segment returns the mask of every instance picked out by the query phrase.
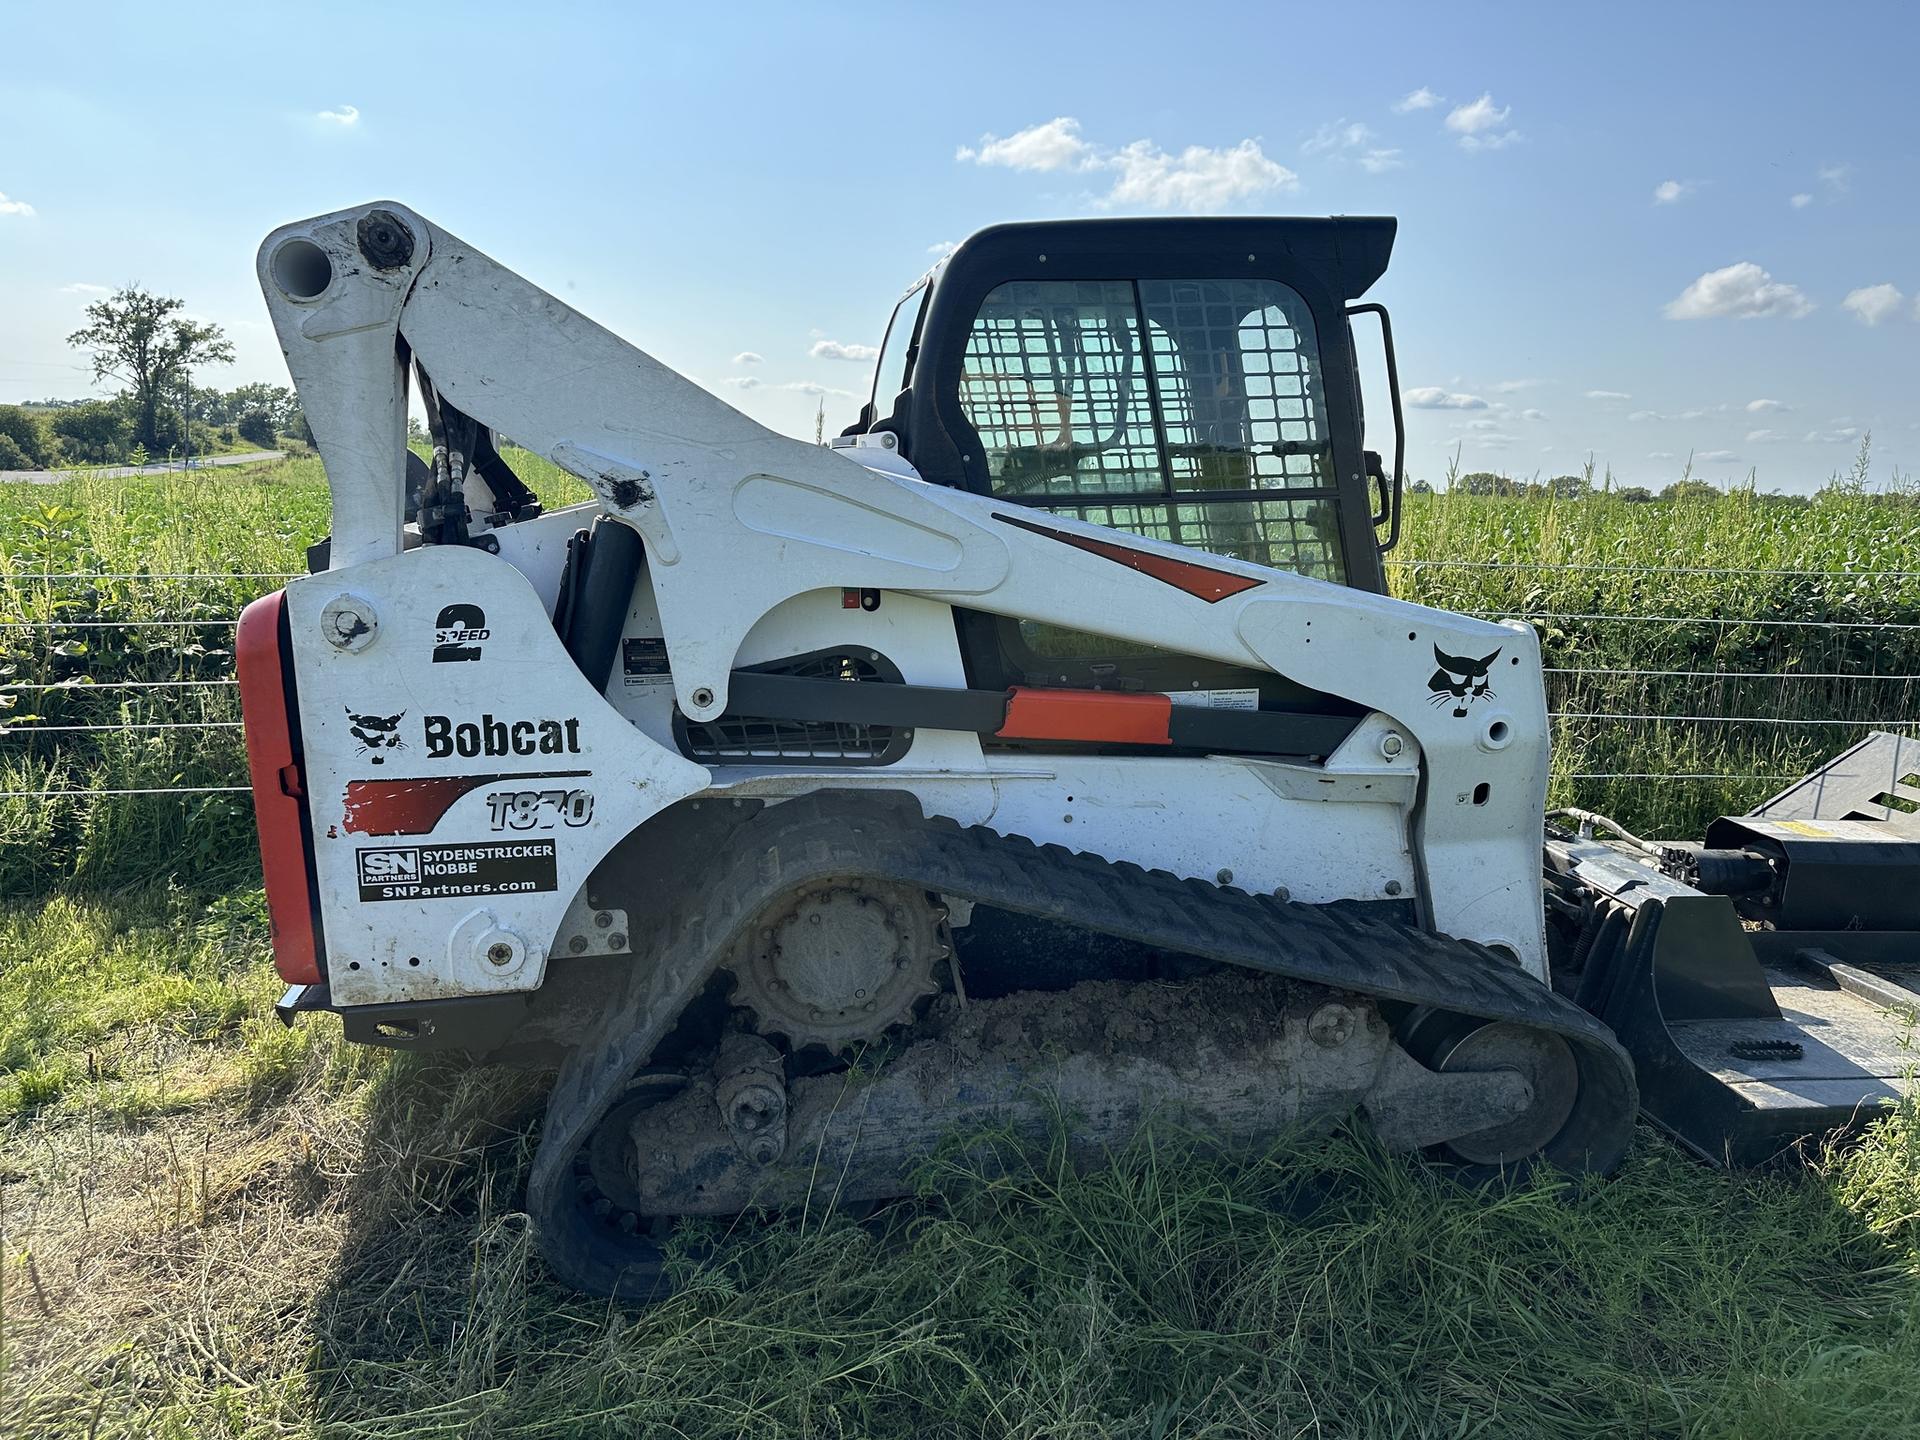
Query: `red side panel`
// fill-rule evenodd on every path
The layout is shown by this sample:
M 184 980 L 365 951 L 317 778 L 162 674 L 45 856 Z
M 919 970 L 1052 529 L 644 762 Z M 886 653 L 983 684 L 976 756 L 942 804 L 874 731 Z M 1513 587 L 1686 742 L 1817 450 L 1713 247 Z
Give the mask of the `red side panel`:
M 1014 687 L 1011 691 L 1005 721 L 996 734 L 1005 739 L 1098 742 L 1164 746 L 1171 744 L 1169 727 L 1172 702 L 1165 694 L 1135 694 Z
M 1040 525 L 1006 514 L 997 514 L 997 519 L 1127 566 L 1208 602 L 1213 603 L 1264 583 L 1259 579 Z
M 236 658 L 249 767 L 277 972 L 289 984 L 314 984 L 321 981 L 308 876 L 308 859 L 303 839 L 299 773 L 288 707 L 290 689 L 283 669 L 280 638 L 285 593 L 278 591 L 255 601 L 244 610 L 237 629 Z

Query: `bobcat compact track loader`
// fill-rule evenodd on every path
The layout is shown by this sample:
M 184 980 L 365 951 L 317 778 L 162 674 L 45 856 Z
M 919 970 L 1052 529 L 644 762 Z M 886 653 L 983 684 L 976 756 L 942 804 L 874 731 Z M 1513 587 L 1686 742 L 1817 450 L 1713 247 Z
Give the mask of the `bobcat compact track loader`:
M 1380 555 L 1399 530 L 1399 404 L 1391 474 L 1365 449 L 1352 317 L 1385 312 L 1357 301 L 1387 266 L 1391 219 L 1133 220 L 1004 225 L 972 237 L 898 304 L 861 419 L 828 448 L 777 436 L 405 207 L 381 203 L 284 226 L 262 245 L 258 273 L 332 489 L 334 527 L 310 574 L 247 609 L 238 637 L 242 698 L 284 1015 L 331 1009 L 355 1041 L 559 1067 L 527 1200 L 548 1262 L 571 1285 L 640 1299 L 660 1292 L 660 1234 L 675 1217 L 904 1194 L 912 1165 L 951 1129 L 987 1121 L 1035 1135 L 1061 1114 L 1088 1161 L 1156 1114 L 1242 1147 L 1358 1111 L 1389 1145 L 1433 1150 L 1472 1175 L 1533 1162 L 1606 1172 L 1627 1148 L 1638 1103 L 1633 1063 L 1606 1026 L 1550 984 L 1550 935 L 1574 980 L 1652 963 L 1612 943 L 1638 855 L 1577 836 L 1561 847 L 1553 930 L 1543 923 L 1541 849 L 1548 729 L 1535 634 L 1386 597 Z M 502 435 L 587 482 L 593 501 L 545 513 L 502 455 Z M 433 466 L 406 451 L 409 377 L 431 422 Z

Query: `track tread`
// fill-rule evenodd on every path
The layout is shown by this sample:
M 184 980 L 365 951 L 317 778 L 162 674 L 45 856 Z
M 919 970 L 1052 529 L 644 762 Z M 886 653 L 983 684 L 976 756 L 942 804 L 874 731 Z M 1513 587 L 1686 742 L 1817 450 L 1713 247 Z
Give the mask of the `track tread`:
M 623 1002 L 609 1007 L 562 1068 L 549 1104 L 546 1129 L 529 1184 L 529 1202 L 547 1258 L 564 1279 L 583 1289 L 614 1294 L 621 1285 L 621 1259 L 572 1222 L 571 1165 L 578 1148 L 750 921 L 787 891 L 822 878 L 855 874 L 910 883 L 952 897 L 1066 922 L 1146 945 L 1404 1003 L 1543 1028 L 1570 1040 L 1602 1107 L 1579 1149 L 1554 1161 L 1570 1168 L 1612 1169 L 1626 1149 L 1638 1103 L 1630 1061 L 1604 1025 L 1488 948 L 1348 907 L 1320 907 L 1248 892 L 943 819 L 923 820 L 915 806 L 887 797 L 821 794 L 772 807 L 742 829 L 707 883 L 663 933 L 669 937 L 649 961 L 638 958 Z

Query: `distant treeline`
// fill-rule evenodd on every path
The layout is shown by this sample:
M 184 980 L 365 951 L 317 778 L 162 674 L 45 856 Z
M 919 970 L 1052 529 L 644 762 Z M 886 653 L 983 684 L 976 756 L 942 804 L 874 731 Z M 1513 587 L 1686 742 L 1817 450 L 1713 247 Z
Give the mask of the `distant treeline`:
M 211 453 L 243 443 L 272 449 L 285 437 L 311 443 L 311 436 L 294 392 L 286 387 L 254 382 L 228 391 L 195 387 L 191 401 L 190 430 L 184 431 L 179 408 L 159 408 L 154 415 L 155 446 L 142 446 L 136 439 L 141 418 L 136 398 L 130 390 L 104 400 L 46 400 L 20 405 L 0 405 L 0 470 L 51 469 L 61 465 L 100 465 L 133 463 L 182 451 L 190 438 L 193 453 Z

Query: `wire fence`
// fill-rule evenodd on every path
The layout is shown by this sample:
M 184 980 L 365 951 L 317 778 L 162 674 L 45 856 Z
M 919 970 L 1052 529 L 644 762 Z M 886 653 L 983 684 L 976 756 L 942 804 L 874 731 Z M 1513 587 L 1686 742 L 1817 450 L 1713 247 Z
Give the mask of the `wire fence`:
M 1782 786 L 1805 772 L 1800 758 L 1843 748 L 1850 732 L 1913 728 L 1920 709 L 1920 626 L 1914 619 L 1678 613 L 1519 605 L 1456 607 L 1481 618 L 1525 621 L 1541 632 L 1560 783 L 1665 786 Z M 46 602 L 0 616 L 0 784 L 38 771 L 50 784 L 0 787 L 0 801 L 80 800 L 90 797 L 191 797 L 247 795 L 231 644 L 236 613 L 183 615 L 177 611 L 249 599 L 293 577 L 266 570 L 7 573 L 1 595 L 40 595 Z M 1843 580 L 1874 589 L 1920 578 L 1920 570 L 1753 569 L 1686 565 L 1418 559 L 1395 563 L 1395 574 L 1464 572 L 1521 586 L 1529 575 Z M 169 737 L 197 740 L 192 762 L 169 750 L 157 762 L 180 769 L 152 782 L 86 786 L 88 747 L 135 746 Z M 1796 738 L 1770 747 L 1674 739 L 1668 727 Z M 111 581 L 117 606 L 149 612 L 115 617 L 91 609 L 85 596 Z M 1622 627 L 1631 638 L 1607 643 L 1605 656 L 1585 653 L 1596 627 Z M 1634 658 L 1634 638 L 1658 638 L 1659 657 Z M 1706 638 L 1674 642 L 1672 633 L 1692 630 Z M 184 597 L 195 586 L 218 594 Z M 1713 763 L 1737 755 L 1752 764 Z M 1696 663 L 1671 663 L 1675 650 Z M 115 775 L 146 774 L 122 765 Z

